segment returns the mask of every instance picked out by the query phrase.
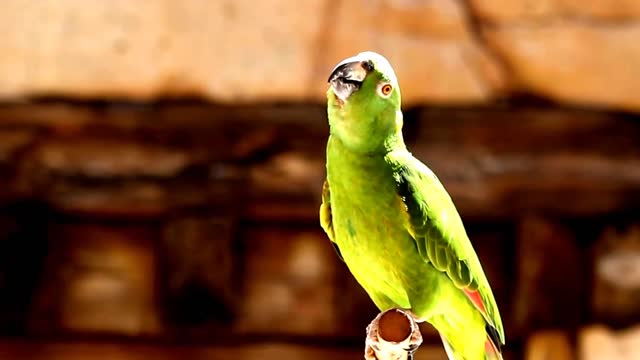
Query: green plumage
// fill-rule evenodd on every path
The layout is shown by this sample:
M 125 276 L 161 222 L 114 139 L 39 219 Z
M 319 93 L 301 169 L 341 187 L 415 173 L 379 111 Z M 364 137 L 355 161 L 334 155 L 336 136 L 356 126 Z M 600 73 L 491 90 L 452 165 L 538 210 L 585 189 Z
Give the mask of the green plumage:
M 436 176 L 407 150 L 402 137 L 402 119 L 400 90 L 393 70 L 384 57 L 374 53 L 362 53 L 339 64 L 331 75 L 328 93 L 328 114 L 331 130 L 327 146 L 327 180 L 323 188 L 323 201 L 320 211 L 321 223 L 342 259 L 379 309 L 399 308 L 410 309 L 418 319 L 430 322 L 440 333 L 452 359 L 480 360 L 501 358 L 496 347 L 504 342 L 504 333 L 498 309 L 488 282 L 452 200 Z M 473 295 L 477 294 L 481 304 L 474 304 Z M 487 348 L 487 344 L 494 344 L 494 350 Z

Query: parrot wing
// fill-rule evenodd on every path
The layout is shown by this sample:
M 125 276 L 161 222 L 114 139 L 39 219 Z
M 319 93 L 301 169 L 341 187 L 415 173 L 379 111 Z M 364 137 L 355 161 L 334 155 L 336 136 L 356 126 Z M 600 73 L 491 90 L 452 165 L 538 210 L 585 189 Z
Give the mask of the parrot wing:
M 323 184 L 322 191 L 322 201 L 319 212 L 320 218 L 320 222 L 321 226 L 324 230 L 329 238 L 339 258 L 344 261 L 342 257 L 341 253 L 335 240 L 335 235 L 333 227 L 331 206 L 330 199 L 330 189 L 329 184 L 326 179 Z
M 478 258 L 466 233 L 461 219 L 449 194 L 433 172 L 425 165 L 406 151 L 399 154 L 390 153 L 387 157 L 394 170 L 398 194 L 404 205 L 407 217 L 407 229 L 415 241 L 420 255 L 438 270 L 446 273 L 453 283 L 464 292 L 492 328 L 488 327 L 488 331 L 496 344 L 504 344 L 504 331 L 499 312 L 489 284 Z

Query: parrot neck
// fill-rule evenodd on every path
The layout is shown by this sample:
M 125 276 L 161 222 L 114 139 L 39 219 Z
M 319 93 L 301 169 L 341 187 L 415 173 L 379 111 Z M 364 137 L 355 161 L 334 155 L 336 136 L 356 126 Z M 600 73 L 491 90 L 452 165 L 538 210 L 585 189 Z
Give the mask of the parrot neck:
M 349 168 L 357 165 L 367 167 L 372 164 L 385 163 L 388 154 L 393 151 L 406 150 L 401 131 L 395 136 L 385 139 L 384 148 L 377 151 L 363 151 L 358 148 L 354 148 L 334 134 L 330 135 L 327 145 L 327 162 L 339 166 L 350 163 Z
M 333 141 L 340 150 L 341 151 L 346 151 L 355 155 L 371 157 L 383 157 L 389 153 L 396 150 L 406 150 L 406 146 L 404 142 L 403 135 L 400 128 L 396 132 L 388 136 L 380 143 L 374 146 L 359 146 L 348 141 L 344 141 L 338 134 L 332 133 L 330 136 L 329 143 Z
M 383 156 L 392 151 L 406 149 L 402 133 L 403 121 L 403 113 L 398 109 L 389 108 L 379 112 L 374 117 L 367 114 L 364 108 L 360 106 L 342 107 L 329 105 L 328 114 L 330 129 L 330 135 L 340 141 L 345 149 L 361 156 Z
M 406 150 L 406 147 L 401 129 L 398 129 L 397 131 L 386 139 L 385 138 L 384 145 L 385 151 L 383 155 L 385 155 L 392 151 L 399 150 Z

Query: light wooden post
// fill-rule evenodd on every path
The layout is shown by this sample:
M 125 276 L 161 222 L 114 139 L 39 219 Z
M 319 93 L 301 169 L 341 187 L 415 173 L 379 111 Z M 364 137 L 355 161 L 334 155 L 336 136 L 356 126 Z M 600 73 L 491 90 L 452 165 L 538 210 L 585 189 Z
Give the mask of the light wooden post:
M 365 343 L 365 359 L 370 360 L 412 360 L 415 352 L 422 343 L 422 336 L 417 323 L 411 314 L 405 311 L 397 309 L 390 309 L 377 315 L 367 328 L 367 335 Z

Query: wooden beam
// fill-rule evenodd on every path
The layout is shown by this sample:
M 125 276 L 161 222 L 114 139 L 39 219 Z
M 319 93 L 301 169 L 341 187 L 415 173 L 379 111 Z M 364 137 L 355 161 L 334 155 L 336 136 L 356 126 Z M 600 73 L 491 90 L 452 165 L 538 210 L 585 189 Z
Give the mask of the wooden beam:
M 316 217 L 320 188 L 324 175 L 324 156 L 328 130 L 324 107 L 315 105 L 212 106 L 203 104 L 95 105 L 34 104 L 0 107 L 0 137 L 16 140 L 4 150 L 2 170 L 16 177 L 2 192 L 8 200 L 16 195 L 41 197 L 64 211 L 80 210 L 100 215 L 113 206 L 112 198 L 125 198 L 119 188 L 128 189 L 136 183 L 158 188 L 146 193 L 157 198 L 143 200 L 153 209 L 140 209 L 139 213 L 156 215 L 182 208 L 204 206 L 228 193 L 232 199 L 242 195 L 244 216 L 257 219 L 313 221 Z M 610 212 L 637 209 L 640 197 L 640 122 L 628 115 L 552 108 L 512 107 L 416 110 L 407 112 L 405 134 L 411 150 L 437 173 L 466 219 L 509 218 L 533 211 L 564 216 L 592 216 Z M 193 179 L 214 196 L 189 196 L 187 200 L 180 197 L 186 187 L 194 187 Z M 129 199 L 107 212 L 128 216 L 127 209 L 135 209 L 139 199 Z M 87 179 L 106 183 L 103 187 L 84 186 Z M 76 203 L 60 187 L 72 194 L 86 194 Z M 229 184 L 241 185 L 234 190 Z
M 514 280 L 515 286 L 511 316 L 505 316 L 506 326 L 510 330 L 511 336 L 516 336 L 531 333 L 532 330 L 547 329 L 572 329 L 580 324 L 585 308 L 580 306 L 585 298 L 585 272 L 582 261 L 582 252 L 572 232 L 560 222 L 541 217 L 528 216 L 520 224 L 515 256 L 516 275 Z

